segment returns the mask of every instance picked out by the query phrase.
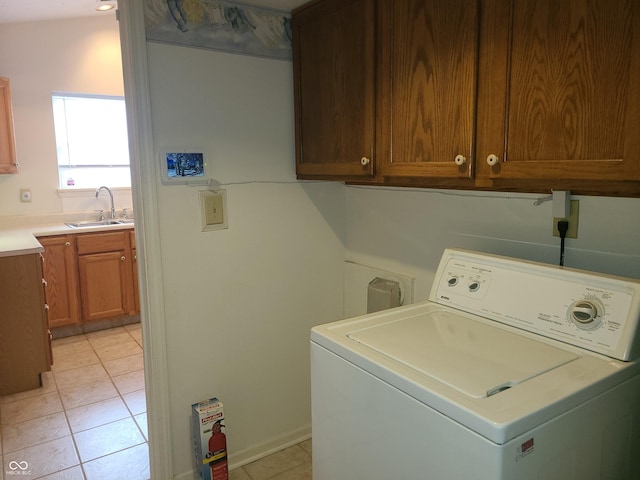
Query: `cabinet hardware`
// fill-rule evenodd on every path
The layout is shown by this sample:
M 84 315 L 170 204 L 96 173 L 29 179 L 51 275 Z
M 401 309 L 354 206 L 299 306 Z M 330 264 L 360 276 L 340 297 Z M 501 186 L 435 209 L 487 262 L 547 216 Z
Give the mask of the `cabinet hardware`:
M 497 156 L 493 154 L 489 154 L 491 155 L 488 155 L 486 160 L 488 165 L 493 166 L 497 164 L 499 160 Z
M 366 166 L 370 164 L 370 159 L 367 157 L 363 156 L 362 158 L 361 156 L 360 162 L 362 166 Z
M 459 154 L 458 156 L 457 154 L 454 160 L 454 161 L 456 165 L 461 166 L 465 164 L 466 163 L 466 159 L 463 155 Z

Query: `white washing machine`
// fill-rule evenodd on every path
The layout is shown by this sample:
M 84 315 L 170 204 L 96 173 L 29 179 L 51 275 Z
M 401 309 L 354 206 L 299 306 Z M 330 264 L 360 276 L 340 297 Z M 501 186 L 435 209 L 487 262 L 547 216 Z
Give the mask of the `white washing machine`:
M 640 281 L 472 252 L 448 249 L 443 254 L 428 301 L 315 327 L 311 331 L 313 480 L 544 480 L 640 480 Z

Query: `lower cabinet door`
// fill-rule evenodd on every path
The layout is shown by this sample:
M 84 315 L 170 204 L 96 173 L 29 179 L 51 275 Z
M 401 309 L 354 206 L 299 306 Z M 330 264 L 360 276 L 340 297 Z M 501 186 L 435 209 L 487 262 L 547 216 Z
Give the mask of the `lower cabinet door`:
M 43 269 L 47 287 L 46 291 L 47 303 L 49 307 L 48 315 L 50 328 L 78 325 L 81 323 L 76 249 L 73 235 L 62 235 L 60 236 L 39 237 L 38 240 L 45 249 Z
M 124 251 L 118 251 L 106 253 L 81 255 L 78 263 L 80 278 L 80 282 L 83 287 L 81 291 L 82 313 L 84 321 L 90 321 L 121 316 L 130 314 L 133 309 L 133 300 L 131 296 L 132 288 L 131 260 Z

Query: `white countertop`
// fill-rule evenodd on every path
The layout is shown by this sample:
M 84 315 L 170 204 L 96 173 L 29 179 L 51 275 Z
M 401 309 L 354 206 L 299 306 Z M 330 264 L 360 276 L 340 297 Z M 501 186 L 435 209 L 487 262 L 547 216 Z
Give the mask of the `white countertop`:
M 67 226 L 65 222 L 70 222 L 91 219 L 79 214 L 55 215 L 35 217 L 3 217 L 0 222 L 0 257 L 30 254 L 43 252 L 44 249 L 36 237 L 104 231 L 134 228 L 134 223 L 128 223 L 109 225 L 74 227 Z
M 43 252 L 43 248 L 37 240 L 32 234 L 21 232 L 11 232 L 2 230 L 0 233 L 0 257 L 22 255 Z

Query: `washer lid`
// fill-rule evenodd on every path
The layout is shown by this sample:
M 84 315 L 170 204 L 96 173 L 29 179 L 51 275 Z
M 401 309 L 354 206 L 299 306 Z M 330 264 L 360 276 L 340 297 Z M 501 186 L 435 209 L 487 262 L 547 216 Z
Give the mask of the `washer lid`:
M 469 319 L 444 310 L 437 310 L 376 325 L 349 333 L 349 338 L 377 352 L 474 398 L 484 398 L 526 381 L 577 359 L 578 355 L 544 343 Z

